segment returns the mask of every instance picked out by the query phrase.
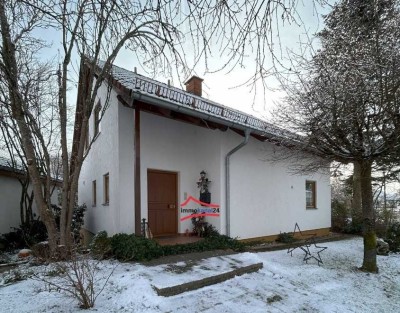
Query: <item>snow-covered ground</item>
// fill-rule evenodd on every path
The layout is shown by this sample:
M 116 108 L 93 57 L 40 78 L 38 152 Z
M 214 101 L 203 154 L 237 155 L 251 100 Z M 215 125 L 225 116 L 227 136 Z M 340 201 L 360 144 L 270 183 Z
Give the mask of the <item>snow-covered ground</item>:
M 248 253 L 213 258 L 196 262 L 184 262 L 152 267 L 135 264 L 125 264 L 114 261 L 103 261 L 101 275 L 107 275 L 117 265 L 103 292 L 97 299 L 93 312 L 238 312 L 383 312 L 400 312 L 400 255 L 378 256 L 380 274 L 368 274 L 356 270 L 361 264 L 363 252 L 361 237 L 344 241 L 321 244 L 329 248 L 320 254 L 324 262 L 319 268 L 315 260 L 310 260 L 307 264 L 303 262 L 303 251 L 294 250 L 292 258 L 285 250 L 281 251 L 254 254 Z M 50 292 L 43 282 L 30 279 L 0 288 L 0 312 L 80 312 L 76 300 L 55 291 Z M 241 276 L 219 284 L 171 297 L 162 297 L 157 295 L 152 286 L 163 287 L 179 284 L 225 272 L 237 267 L 253 264 L 262 261 L 265 267 L 258 272 Z M 0 286 L 2 281 L 8 275 L 4 273 L 0 275 Z M 44 268 L 30 268 L 30 270 L 38 271 Z

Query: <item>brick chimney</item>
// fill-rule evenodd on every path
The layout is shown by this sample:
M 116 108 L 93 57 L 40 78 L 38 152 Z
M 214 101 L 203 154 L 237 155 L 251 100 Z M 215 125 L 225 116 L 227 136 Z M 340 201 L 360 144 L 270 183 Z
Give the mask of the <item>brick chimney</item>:
M 185 83 L 186 87 L 186 91 L 193 94 L 201 97 L 202 95 L 202 85 L 203 79 L 200 78 L 196 76 L 193 76 Z

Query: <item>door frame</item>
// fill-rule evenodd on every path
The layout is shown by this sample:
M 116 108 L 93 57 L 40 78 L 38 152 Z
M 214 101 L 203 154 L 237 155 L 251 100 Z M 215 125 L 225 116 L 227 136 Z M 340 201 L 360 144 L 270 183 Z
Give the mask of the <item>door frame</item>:
M 153 168 L 147 168 L 147 173 L 146 171 L 147 177 L 147 189 L 146 187 L 147 193 L 147 215 L 149 218 L 149 200 L 148 196 L 149 188 L 149 181 L 148 177 L 149 172 L 155 173 L 159 173 L 174 174 L 176 178 L 175 191 L 176 204 L 175 202 L 176 209 L 176 222 L 175 233 L 173 234 L 179 235 L 179 231 L 178 233 L 179 227 L 179 209 L 178 205 L 179 199 L 178 200 L 179 192 L 178 188 L 179 186 L 179 172 L 166 170 L 162 170 Z M 158 236 L 154 236 L 157 237 L 161 237 L 164 235 L 160 235 Z

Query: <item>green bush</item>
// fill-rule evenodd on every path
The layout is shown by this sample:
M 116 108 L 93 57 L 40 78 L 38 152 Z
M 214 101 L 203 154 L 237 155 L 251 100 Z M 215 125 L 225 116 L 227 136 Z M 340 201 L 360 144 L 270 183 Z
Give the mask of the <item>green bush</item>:
M 8 244 L 4 238 L 4 237 L 0 235 L 0 251 L 5 251 L 8 245 Z M 1 257 L 1 253 L 0 255 Z
M 344 201 L 340 201 L 336 199 L 333 199 L 331 203 L 331 209 L 332 209 L 331 213 L 332 230 L 338 232 L 346 232 L 345 230 L 349 225 L 349 220 L 348 218 L 350 214 L 345 202 Z
M 361 234 L 362 232 L 362 222 L 355 222 L 351 221 L 344 227 L 343 232 L 347 234 Z
M 91 245 L 95 250 L 98 249 L 100 250 L 107 246 L 110 241 L 112 256 L 121 261 L 138 261 L 149 260 L 163 256 L 182 254 L 194 252 L 199 252 L 220 249 L 231 249 L 235 251 L 245 251 L 245 245 L 237 240 L 224 235 L 215 234 L 200 241 L 194 243 L 173 245 L 171 246 L 161 246 L 154 240 L 136 236 L 133 234 L 117 234 L 110 238 L 108 237 L 106 232 L 102 232 L 96 235 L 97 239 L 93 241 Z
M 225 235 L 216 235 L 214 236 L 205 238 L 204 240 L 198 241 L 194 243 L 174 245 L 170 246 L 166 246 L 162 247 L 165 255 L 172 255 L 189 253 L 194 252 L 198 252 L 214 250 L 219 249 L 231 249 L 235 251 L 245 251 L 245 245 L 237 240 L 229 237 Z
M 72 234 L 73 232 L 75 242 L 79 242 L 80 236 L 80 230 L 84 223 L 84 215 L 86 211 L 87 207 L 86 204 L 82 204 L 75 207 L 74 208 L 71 227 Z M 57 227 L 60 228 L 61 209 L 62 208 L 58 206 L 53 204 L 51 206 L 54 214 Z
M 400 223 L 393 223 L 388 229 L 387 234 L 385 239 L 387 239 L 384 241 L 388 242 L 390 251 L 395 252 L 400 252 Z
M 192 228 L 193 233 L 201 237 L 207 237 L 218 236 L 219 234 L 218 230 L 211 224 L 205 221 L 205 216 L 201 216 L 199 217 L 195 217 L 191 218 L 191 219 L 193 226 L 193 230 Z
M 163 252 L 161 247 L 156 241 L 142 237 L 136 236 L 133 234 L 129 235 L 120 233 L 115 235 L 111 239 L 111 246 L 113 255 L 120 261 L 130 261 L 134 260 L 138 261 L 149 260 L 162 256 Z
M 220 235 L 217 229 L 211 224 L 207 223 L 204 227 L 203 237 L 213 237 L 218 236 Z
M 1 243 L 4 250 L 11 250 L 18 249 L 26 247 L 24 237 L 21 229 L 14 228 L 14 231 L 12 231 L 8 233 L 2 234 L 0 238 Z
M 279 234 L 277 239 L 276 241 L 283 243 L 291 243 L 295 240 L 292 233 L 288 233 L 284 232 Z
M 111 256 L 112 254 L 111 239 L 108 235 L 106 231 L 101 231 L 95 235 L 89 245 L 90 250 L 93 256 L 97 257 L 95 258 L 103 259 Z
M 23 224 L 18 228 L 13 228 L 14 230 L 8 233 L 2 235 L 0 239 L 5 250 L 20 249 L 27 247 L 30 247 L 41 241 L 47 240 L 47 231 L 45 226 L 43 222 L 39 220 L 34 220 L 29 223 Z

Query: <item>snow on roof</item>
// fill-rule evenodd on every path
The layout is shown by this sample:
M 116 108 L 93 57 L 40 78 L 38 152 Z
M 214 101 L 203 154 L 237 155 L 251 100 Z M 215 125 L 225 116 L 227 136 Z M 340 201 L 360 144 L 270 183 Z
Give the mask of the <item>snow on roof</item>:
M 149 78 L 117 66 L 113 65 L 111 71 L 111 76 L 122 85 L 133 92 L 144 94 L 153 98 L 168 101 L 180 107 L 183 107 L 192 111 L 202 113 L 213 117 L 223 121 L 230 122 L 241 127 L 255 131 L 259 134 L 270 137 L 297 140 L 299 139 L 297 135 L 258 118 L 238 110 L 233 109 L 196 95 L 190 93 L 183 90 Z M 106 62 L 100 60 L 98 64 L 101 69 Z

